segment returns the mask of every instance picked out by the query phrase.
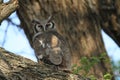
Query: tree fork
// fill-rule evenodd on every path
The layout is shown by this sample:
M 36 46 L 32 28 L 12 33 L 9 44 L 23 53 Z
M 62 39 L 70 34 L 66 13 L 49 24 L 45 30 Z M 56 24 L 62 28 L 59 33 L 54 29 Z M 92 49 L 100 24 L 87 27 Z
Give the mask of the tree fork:
M 31 25 L 31 21 L 36 18 L 42 20 L 40 19 L 45 19 L 49 16 L 52 15 L 54 16 L 54 20 L 56 23 L 57 28 L 58 26 L 58 32 L 68 41 L 72 55 L 72 64 L 76 64 L 81 65 L 83 64 L 79 63 L 80 58 L 84 56 L 90 57 L 94 56 L 99 57 L 102 53 L 106 53 L 101 34 L 100 22 L 99 18 L 100 17 L 99 12 L 99 0 L 94 1 L 90 0 L 63 0 L 59 1 L 53 0 L 39 0 L 37 1 L 33 0 L 29 1 L 19 0 L 20 6 L 19 10 L 18 11 L 18 16 L 19 16 L 21 21 L 21 25 L 23 28 L 30 42 L 33 35 L 32 27 Z M 111 68 L 110 61 L 106 62 L 104 60 L 100 60 L 102 61 L 96 65 L 90 70 L 90 74 L 94 75 L 99 79 L 103 79 L 103 75 L 107 73 L 112 73 L 111 70 Z M 107 53 L 104 58 L 109 59 L 107 55 Z M 96 19 L 96 16 L 99 17 Z M 97 15 L 95 16 L 94 16 L 94 14 Z

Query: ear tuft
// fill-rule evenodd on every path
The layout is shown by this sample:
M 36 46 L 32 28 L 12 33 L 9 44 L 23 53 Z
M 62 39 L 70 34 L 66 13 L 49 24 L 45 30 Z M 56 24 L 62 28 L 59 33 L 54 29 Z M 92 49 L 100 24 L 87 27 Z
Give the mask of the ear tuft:
M 50 22 L 53 18 L 52 14 L 51 16 L 48 17 L 48 21 L 46 22 Z

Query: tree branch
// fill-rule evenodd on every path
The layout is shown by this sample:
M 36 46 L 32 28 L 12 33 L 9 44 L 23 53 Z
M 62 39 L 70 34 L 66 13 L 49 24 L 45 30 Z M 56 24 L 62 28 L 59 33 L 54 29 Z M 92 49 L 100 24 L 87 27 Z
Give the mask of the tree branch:
M 119 11 L 120 7 L 119 3 L 120 5 L 120 0 L 113 1 L 111 0 L 110 2 L 106 0 L 105 2 L 104 0 L 104 4 L 102 4 L 101 3 L 100 8 L 101 22 L 102 28 L 116 43 L 120 48 L 120 9 Z
M 102 21 L 102 29 L 114 40 L 119 47 L 120 47 L 120 22 L 119 20 L 118 22 L 119 18 L 115 13 L 114 15 L 114 12 L 111 14 L 105 12 L 104 15 L 105 13 L 107 17 L 109 14 L 109 19 L 108 17 L 107 21 Z M 102 16 L 103 16 L 103 15 L 102 14 Z
M 0 48 L 0 80 L 2 79 L 3 80 L 88 80 L 83 78 L 79 75 L 75 75 L 70 73 L 68 73 L 61 71 L 56 71 L 52 69 L 52 66 L 48 65 L 40 65 L 37 63 L 30 60 L 14 54 L 7 51 L 2 48 Z
M 6 3 L 3 3 L 2 0 L 0 0 L 0 22 L 1 24 L 2 20 L 6 18 L 13 12 L 18 8 L 18 0 L 12 0 Z

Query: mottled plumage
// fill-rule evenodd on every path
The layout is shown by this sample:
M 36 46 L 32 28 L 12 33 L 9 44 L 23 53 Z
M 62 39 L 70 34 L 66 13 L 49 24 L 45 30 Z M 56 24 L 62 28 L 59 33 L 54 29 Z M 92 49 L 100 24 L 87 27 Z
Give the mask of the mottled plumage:
M 38 62 L 42 62 L 41 61 L 48 64 L 58 66 L 59 69 L 68 70 L 70 70 L 71 64 L 71 56 L 68 46 L 66 42 L 63 38 L 56 30 L 55 24 L 51 19 L 50 17 L 48 20 L 42 21 L 38 21 L 34 20 L 33 23 L 34 27 L 33 25 L 34 32 L 33 41 L 32 39 L 33 43 L 33 47 L 35 51 L 37 59 L 38 59 Z

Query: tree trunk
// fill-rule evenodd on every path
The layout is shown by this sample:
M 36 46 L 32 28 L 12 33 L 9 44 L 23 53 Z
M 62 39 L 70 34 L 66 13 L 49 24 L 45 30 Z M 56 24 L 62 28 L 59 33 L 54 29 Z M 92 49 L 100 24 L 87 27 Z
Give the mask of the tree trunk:
M 72 54 L 72 64 L 76 64 L 80 66 L 83 65 L 83 64 L 79 62 L 81 58 L 86 56 L 89 60 L 94 56 L 98 58 L 100 56 L 104 53 L 106 54 L 103 58 L 100 58 L 100 61 L 97 63 L 89 70 L 88 75 L 96 75 L 94 76 L 98 78 L 97 79 L 101 80 L 103 79 L 103 75 L 107 73 L 111 73 L 110 61 L 105 62 L 107 61 L 105 60 L 109 60 L 109 59 L 106 53 L 105 49 L 101 35 L 101 31 L 99 17 L 99 4 L 98 4 L 100 0 L 94 0 L 96 1 L 90 0 L 49 0 L 19 0 L 20 6 L 20 7 L 17 12 L 19 17 L 21 21 L 21 26 L 24 30 L 31 44 L 33 33 L 31 21 L 34 19 L 47 19 L 50 15 L 54 16 L 54 20 L 56 24 L 58 32 L 67 40 Z M 82 74 L 85 72 L 83 71 L 84 72 L 79 72 Z

